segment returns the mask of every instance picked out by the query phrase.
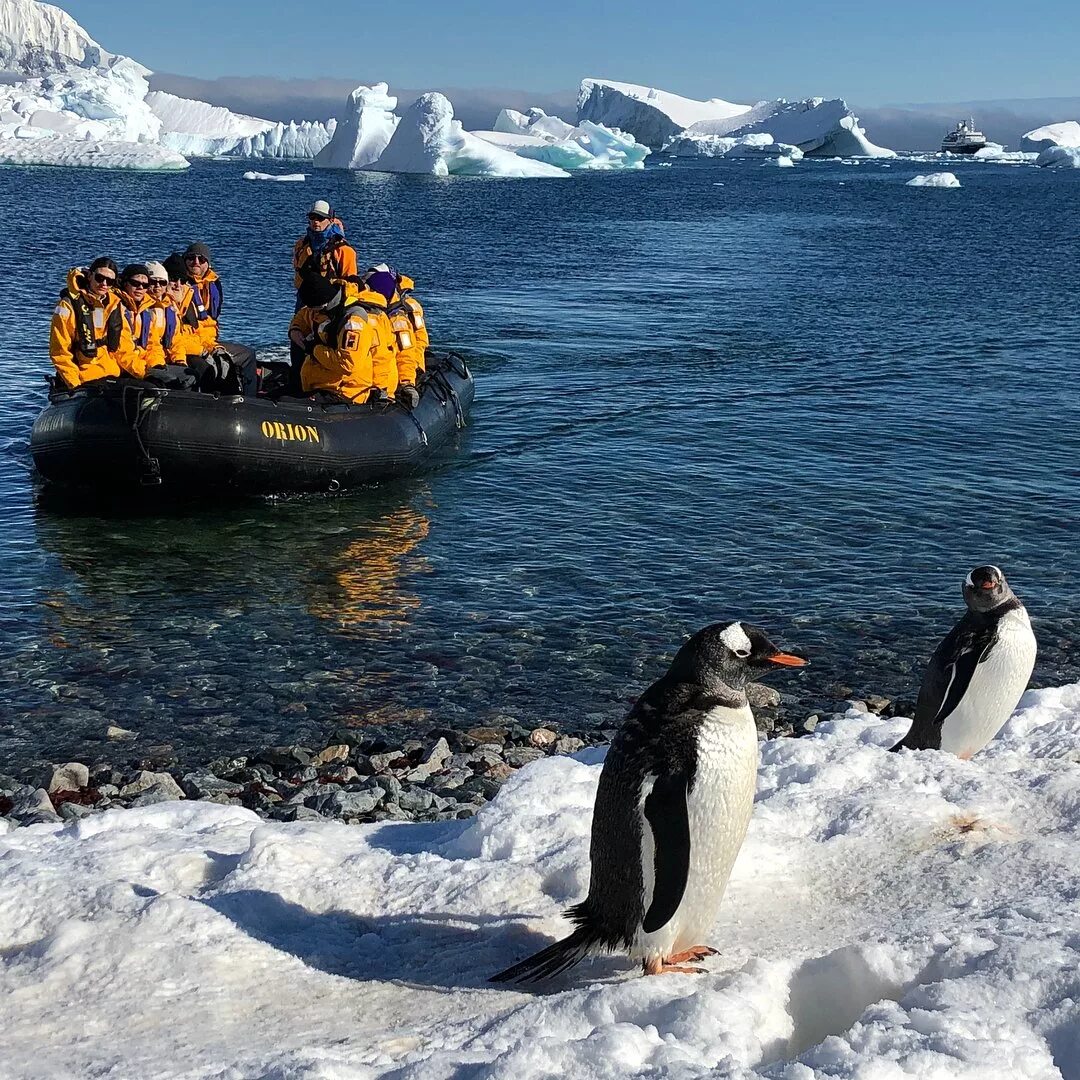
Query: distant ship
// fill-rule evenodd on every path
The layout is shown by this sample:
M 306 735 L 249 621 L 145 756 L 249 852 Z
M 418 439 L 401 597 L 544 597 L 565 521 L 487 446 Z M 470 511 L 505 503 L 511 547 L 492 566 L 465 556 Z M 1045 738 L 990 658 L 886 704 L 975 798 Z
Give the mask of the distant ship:
M 957 154 L 973 154 L 987 145 L 987 140 L 984 134 L 976 129 L 973 118 L 966 121 L 960 121 L 954 130 L 950 131 L 943 139 L 941 145 L 941 152 Z

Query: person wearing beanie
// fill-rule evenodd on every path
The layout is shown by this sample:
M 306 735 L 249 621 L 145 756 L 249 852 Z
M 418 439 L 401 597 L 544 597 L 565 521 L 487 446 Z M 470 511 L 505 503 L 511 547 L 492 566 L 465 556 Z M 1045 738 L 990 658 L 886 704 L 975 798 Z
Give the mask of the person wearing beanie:
M 426 352 L 430 341 L 423 307 L 411 292 L 415 288 L 413 280 L 406 275 L 397 273 L 397 292 L 387 308 L 397 338 L 399 379 L 404 383 L 417 382 L 426 369 Z
M 155 261 L 146 261 L 145 266 L 148 279 L 147 300 L 133 328 L 136 349 L 142 352 L 146 375 L 169 376 L 171 382 L 183 382 L 179 368 L 187 369 L 187 344 L 177 309 L 173 306 L 169 293 L 169 274 L 163 264 Z M 188 303 L 190 304 L 190 286 L 184 286 L 188 291 Z
M 183 257 L 188 280 L 197 294 L 196 305 L 199 317 L 199 334 L 204 352 L 209 353 L 217 347 L 219 340 L 219 321 L 223 299 L 223 293 L 221 283 L 211 264 L 211 251 L 205 243 L 193 242 L 185 251 Z
M 162 266 L 167 280 L 165 299 L 168 305 L 175 313 L 177 325 L 173 348 L 177 364 L 202 357 L 203 349 L 199 326 L 199 312 L 201 301 L 196 305 L 194 288 L 189 282 L 184 256 L 178 252 L 174 252 L 163 260 Z
M 399 386 L 397 351 L 395 335 L 387 310 L 389 305 L 388 296 L 392 296 L 396 286 L 396 276 L 384 262 L 370 268 L 362 274 L 358 300 L 364 307 L 376 330 L 376 348 L 373 357 L 373 376 L 375 384 L 391 398 L 396 396 Z
M 334 215 L 328 202 L 321 199 L 314 202 L 308 214 L 308 227 L 304 235 L 295 242 L 293 255 L 294 287 L 298 290 L 296 307 L 300 307 L 299 291 L 305 277 L 315 275 L 334 281 L 355 280 L 357 272 L 357 256 L 355 250 L 346 242 L 343 223 Z
M 304 357 L 299 374 L 301 392 L 336 399 L 342 398 L 358 403 L 379 395 L 373 377 L 373 355 L 377 348 L 376 328 L 359 299 L 359 290 L 352 282 L 334 283 L 318 275 L 307 275 L 301 281 L 298 298 L 301 305 L 290 325 L 289 340 L 302 351 Z
M 116 263 L 106 256 L 93 261 L 88 268 L 76 267 L 69 271 L 66 285 L 54 310 L 50 328 L 50 355 L 62 383 L 70 389 L 102 378 L 141 374 L 130 331 L 120 308 L 121 302 L 116 290 L 119 275 Z

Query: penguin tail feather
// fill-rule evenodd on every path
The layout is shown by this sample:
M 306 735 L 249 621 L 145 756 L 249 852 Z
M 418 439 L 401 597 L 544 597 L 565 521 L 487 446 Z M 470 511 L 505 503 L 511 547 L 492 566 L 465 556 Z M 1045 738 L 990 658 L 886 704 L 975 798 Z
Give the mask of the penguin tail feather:
M 489 982 L 525 982 L 530 983 L 554 977 L 578 963 L 591 951 L 602 944 L 602 937 L 596 930 L 581 926 L 568 936 L 489 978 Z

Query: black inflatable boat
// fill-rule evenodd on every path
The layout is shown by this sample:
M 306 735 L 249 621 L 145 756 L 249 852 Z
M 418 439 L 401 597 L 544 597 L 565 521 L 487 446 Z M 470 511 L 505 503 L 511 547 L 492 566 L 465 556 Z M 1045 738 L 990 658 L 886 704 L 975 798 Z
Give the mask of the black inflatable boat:
M 316 403 L 310 399 L 224 396 L 155 387 L 141 381 L 109 380 L 54 395 L 32 427 L 31 450 L 38 472 L 53 485 L 120 495 L 154 488 L 178 492 L 253 495 L 336 491 L 416 471 L 463 425 L 474 395 L 473 379 L 462 357 L 431 351 L 418 405 L 411 411 L 393 402 L 380 406 Z

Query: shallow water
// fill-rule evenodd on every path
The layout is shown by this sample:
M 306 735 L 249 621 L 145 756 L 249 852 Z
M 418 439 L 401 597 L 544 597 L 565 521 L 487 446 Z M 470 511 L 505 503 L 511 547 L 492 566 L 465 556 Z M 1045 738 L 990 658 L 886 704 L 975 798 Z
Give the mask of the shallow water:
M 134 753 L 164 743 L 191 759 L 252 745 L 320 738 L 339 725 L 466 726 L 511 717 L 527 724 L 612 725 L 687 633 L 714 619 L 751 618 L 814 665 L 773 680 L 797 708 L 855 691 L 914 697 L 920 664 L 961 610 L 960 580 L 979 561 L 999 562 L 1031 610 L 1041 645 L 1036 685 L 1080 678 L 1073 642 L 1080 626 L 1075 535 L 1080 504 L 1075 223 L 1080 206 L 1080 171 L 956 163 L 960 191 L 904 188 L 919 166 L 808 162 L 788 171 L 746 162 L 703 162 L 560 182 L 317 174 L 302 186 L 243 182 L 244 164 L 199 164 L 181 176 L 0 168 L 9 239 L 0 253 L 5 292 L 3 376 L 13 395 L 0 406 L 0 771 L 37 759 Z M 307 203 L 328 193 L 365 260 L 389 259 L 415 276 L 438 340 L 471 356 L 479 388 L 470 426 L 452 454 L 427 476 L 338 497 L 180 509 L 165 515 L 67 512 L 35 488 L 26 440 L 44 396 L 49 314 L 69 264 L 109 251 L 121 262 L 202 238 L 211 244 L 226 287 L 225 336 L 266 346 L 282 342 L 291 306 L 289 255 Z M 139 732 L 135 745 L 102 742 L 109 723 Z

